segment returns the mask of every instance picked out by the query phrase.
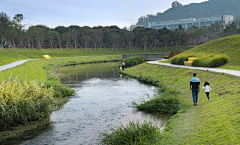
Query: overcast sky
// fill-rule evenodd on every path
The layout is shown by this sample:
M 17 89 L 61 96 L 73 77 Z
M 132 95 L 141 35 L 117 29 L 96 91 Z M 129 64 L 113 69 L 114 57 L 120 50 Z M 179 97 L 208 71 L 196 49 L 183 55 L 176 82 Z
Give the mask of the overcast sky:
M 100 26 L 105 26 L 116 25 L 121 28 L 131 26 L 129 25 L 137 22 L 140 16 L 144 16 L 148 14 L 155 14 L 158 12 L 162 12 L 166 10 L 171 7 L 171 3 L 176 0 L 0 0 L 0 12 L 5 12 L 11 19 L 17 14 L 22 14 L 25 18 L 23 23 L 33 25 L 40 24 L 48 26 L 52 28 L 59 26 L 66 26 L 73 25 L 88 26 L 92 27 L 102 25 Z M 184 5 L 195 2 L 195 3 L 199 3 L 208 0 L 177 0 Z

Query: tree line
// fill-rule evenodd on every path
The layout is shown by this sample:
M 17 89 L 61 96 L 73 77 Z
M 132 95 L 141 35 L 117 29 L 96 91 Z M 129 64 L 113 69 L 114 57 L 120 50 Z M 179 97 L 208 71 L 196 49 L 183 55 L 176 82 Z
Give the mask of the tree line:
M 112 51 L 120 49 L 129 49 L 131 52 L 135 47 L 143 48 L 144 52 L 148 50 L 148 48 L 158 49 L 162 49 L 162 46 L 166 50 L 169 45 L 175 45 L 177 50 L 181 45 L 195 45 L 203 43 L 207 41 L 222 37 L 239 33 L 240 35 L 240 29 L 237 29 L 237 26 L 234 22 L 227 26 L 226 29 L 221 28 L 220 23 L 216 23 L 207 28 L 200 28 L 193 26 L 186 30 L 180 25 L 177 30 L 171 31 L 166 28 L 160 29 L 156 29 L 141 27 L 136 27 L 133 31 L 129 31 L 125 29 L 121 29 L 116 26 L 109 26 L 105 27 L 99 26 L 91 28 L 87 26 L 82 27 L 74 25 L 67 27 L 62 26 L 58 26 L 54 28 L 50 28 L 46 26 L 42 25 L 31 26 L 27 29 L 24 29 L 24 25 L 21 24 L 21 22 L 24 18 L 22 14 L 18 14 L 14 16 L 12 21 L 3 11 L 0 15 L 0 26 L 1 48 L 29 48 L 27 49 L 36 48 L 40 49 L 49 48 L 53 49 L 64 48 L 68 49 L 71 48 L 84 48 L 87 52 L 88 48 L 93 48 L 96 50 L 103 50 L 103 48 L 108 48 L 112 49 Z

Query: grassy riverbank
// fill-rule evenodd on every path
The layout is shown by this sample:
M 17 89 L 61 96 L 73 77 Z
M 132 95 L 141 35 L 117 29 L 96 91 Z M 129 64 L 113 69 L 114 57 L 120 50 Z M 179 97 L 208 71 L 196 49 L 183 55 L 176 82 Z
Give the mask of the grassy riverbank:
M 121 49 L 118 49 L 118 51 L 114 50 L 113 52 L 111 48 L 104 48 L 101 52 L 98 48 L 96 52 L 94 48 L 89 48 L 87 52 L 85 49 L 53 49 L 55 50 L 49 49 L 42 49 L 42 52 L 38 49 L 16 49 L 18 48 L 12 49 L 3 48 L 4 51 L 0 51 L 0 66 L 3 65 L 19 60 L 28 59 L 38 59 L 42 58 L 42 55 L 50 55 L 52 59 L 53 58 L 58 57 L 56 58 L 63 57 L 71 57 L 90 56 L 94 56 L 113 55 L 132 54 L 136 54 L 155 53 L 169 53 L 173 51 L 176 51 L 176 48 L 174 46 L 170 46 L 169 48 L 168 46 L 166 52 L 163 47 L 161 47 L 161 51 L 158 47 L 156 51 L 152 48 L 149 48 L 148 51 L 143 51 L 143 48 L 134 48 L 134 51 L 128 51 L 130 50 L 125 48 Z M 181 46 L 181 47 L 177 49 L 177 51 L 183 51 L 187 50 L 187 46 Z M 192 46 L 188 48 L 188 49 L 192 48 Z
M 30 132 L 35 129 L 43 128 L 45 125 L 49 124 L 49 116 L 50 112 L 58 109 L 69 99 L 66 97 L 73 93 L 69 93 L 68 89 L 59 82 L 59 78 L 62 76 L 59 70 L 59 66 L 71 65 L 87 63 L 93 63 L 109 61 L 119 61 L 121 58 L 121 56 L 97 56 L 95 57 L 90 57 L 68 58 L 55 59 L 43 60 L 34 60 L 27 62 L 22 65 L 0 72 L 0 87 L 6 90 L 7 89 L 4 85 L 6 84 L 2 81 L 7 79 L 11 76 L 17 76 L 19 79 L 19 83 L 14 84 L 19 87 L 23 87 L 23 89 L 14 91 L 13 90 L 14 94 L 20 94 L 16 92 L 22 92 L 25 86 L 21 86 L 21 81 L 24 84 L 34 81 L 39 82 L 43 82 L 45 86 L 41 85 L 41 87 L 50 89 L 49 98 L 51 98 L 51 105 L 47 105 L 47 110 L 46 114 L 41 120 L 41 117 L 36 120 L 31 121 L 31 118 L 26 120 L 23 124 L 13 125 L 14 123 L 13 121 L 10 126 L 0 132 L 0 143 L 5 140 L 22 137 L 26 133 Z M 25 101 L 21 95 L 15 96 L 11 94 L 11 99 L 3 100 L 0 99 L 1 106 L 3 105 L 2 103 L 6 102 L 11 103 L 6 106 L 10 109 L 14 109 L 14 103 L 18 104 L 17 103 L 22 100 L 22 101 L 25 105 L 29 104 L 23 102 L 29 101 L 34 101 L 29 105 L 36 103 L 42 103 L 41 101 L 33 97 L 26 95 L 29 93 L 24 93 L 26 97 Z M 18 109 L 19 114 L 22 110 L 21 105 L 15 107 L 15 109 Z M 26 89 L 26 91 L 31 91 L 35 87 L 29 87 L 29 90 Z M 16 114 L 12 114 L 13 119 L 20 119 L 14 117 L 14 115 L 19 116 Z M 12 112 L 5 111 L 5 115 Z M 11 84 L 9 84 L 9 89 L 11 88 Z M 2 95 L 3 99 L 8 98 L 5 96 L 4 98 Z M 32 93 L 37 95 L 39 93 Z M 53 90 L 50 90 L 52 86 Z M 33 109 L 39 107 L 33 107 Z M 23 113 L 19 115 L 25 115 Z M 38 87 L 37 84 L 34 86 Z M 15 87 L 11 89 L 16 89 Z M 10 83 L 10 81 L 6 81 Z M 38 106 L 38 104 L 35 105 Z
M 166 128 L 163 133 L 163 137 L 160 142 L 167 144 L 228 144 L 240 144 L 240 124 L 239 120 L 240 116 L 240 93 L 239 89 L 240 85 L 240 78 L 238 77 L 226 74 L 206 71 L 197 70 L 193 70 L 174 68 L 165 66 L 153 65 L 145 63 L 131 68 L 127 68 L 124 73 L 134 76 L 138 77 L 141 75 L 151 76 L 154 80 L 162 83 L 181 92 L 180 96 L 192 104 L 190 108 L 184 111 L 180 110 L 177 114 L 172 117 L 168 123 Z M 198 105 L 193 107 L 193 103 L 191 93 L 189 89 L 189 82 L 194 72 L 197 73 L 197 77 L 201 80 L 201 88 L 206 80 L 209 82 L 213 90 L 210 94 L 210 99 L 213 101 L 208 102 L 206 95 L 202 89 L 199 98 Z
M 176 57 L 187 56 L 193 56 L 199 58 L 204 58 L 204 60 L 205 60 L 214 56 L 220 55 L 224 55 L 228 57 L 229 58 L 228 63 L 225 64 L 225 65 L 218 67 L 220 68 L 236 70 L 240 70 L 240 50 L 239 45 L 240 47 L 240 40 L 239 42 L 240 37 L 239 33 L 238 35 L 229 36 L 227 37 L 221 38 L 207 42 L 201 45 L 197 46 L 182 53 L 176 56 Z M 170 63 L 173 58 L 174 60 L 174 57 L 166 61 L 164 61 Z

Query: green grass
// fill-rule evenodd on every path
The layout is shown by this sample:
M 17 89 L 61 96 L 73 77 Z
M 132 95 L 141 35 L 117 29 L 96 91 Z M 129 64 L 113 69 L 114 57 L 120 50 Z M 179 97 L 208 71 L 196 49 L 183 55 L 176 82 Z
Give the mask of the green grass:
M 47 119 L 51 111 L 56 110 L 67 101 L 67 97 L 75 93 L 74 91 L 66 87 L 58 81 L 61 76 L 62 76 L 59 70 L 60 66 L 75 64 L 86 63 L 91 63 L 120 60 L 122 56 L 93 56 L 91 57 L 67 58 L 56 59 L 42 60 L 32 60 L 25 63 L 16 67 L 0 72 L 0 89 L 2 90 L 0 94 L 0 103 L 1 107 L 0 112 L 2 113 L 0 118 L 3 122 L 2 116 L 5 120 L 3 121 L 10 123 L 8 126 L 0 129 L 5 130 L 0 132 L 0 142 L 12 138 L 21 137 L 32 129 L 41 128 L 43 124 L 47 124 L 50 122 Z M 52 97 L 54 98 L 50 101 L 43 99 L 47 102 L 52 102 L 49 104 L 44 104 L 44 101 L 41 101 L 41 97 L 47 96 L 45 94 L 49 94 L 51 99 Z M 19 81 L 5 81 L 11 76 L 17 76 L 19 79 Z M 35 85 L 26 85 L 30 82 L 35 82 Z M 45 91 L 41 91 L 41 89 L 46 90 L 53 90 L 48 93 Z M 37 110 L 37 108 L 45 112 L 45 114 Z M 43 82 L 40 88 L 39 86 L 39 82 Z M 44 109 L 40 109 L 42 105 L 45 105 Z M 5 111 L 1 111 L 2 108 L 4 110 L 5 107 Z M 24 117 L 25 114 L 28 117 Z M 33 118 L 30 118 L 32 114 Z M 0 124 L 2 128 L 2 124 L 0 123 Z M 30 105 L 30 107 L 26 106 Z M 27 112 L 30 111 L 31 113 Z
M 128 68 L 124 71 L 133 76 L 139 77 L 141 75 L 146 75 L 150 76 L 154 78 L 155 82 L 161 82 L 169 87 L 173 88 L 181 93 L 181 97 L 193 105 L 188 109 L 184 111 L 179 110 L 177 114 L 173 116 L 167 124 L 167 126 L 162 135 L 169 135 L 161 139 L 162 142 L 169 142 L 166 144 L 223 144 L 221 145 L 230 144 L 240 144 L 240 120 L 239 122 L 240 114 L 240 90 L 239 92 L 240 84 L 240 78 L 232 75 L 199 70 L 192 70 L 168 67 L 144 63 L 131 68 Z M 206 80 L 210 83 L 210 85 L 213 90 L 210 94 L 211 103 L 208 101 L 205 93 L 203 89 L 199 94 L 199 98 L 198 105 L 194 106 L 193 104 L 191 92 L 189 89 L 189 83 L 193 73 L 197 73 L 197 77 L 201 80 L 201 88 Z
M 188 56 L 194 56 L 198 58 L 206 57 L 210 57 L 214 55 L 225 55 L 230 58 L 229 59 L 228 63 L 227 63 L 219 68 L 222 68 L 227 69 L 240 70 L 240 40 L 240 35 L 238 34 L 239 35 L 235 35 L 218 39 L 210 41 L 201 45 L 197 46 L 178 55 L 175 57 Z M 170 63 L 172 59 L 176 58 L 174 57 L 166 61 Z
M 134 48 L 134 51 L 128 51 L 130 50 L 125 48 L 121 49 L 118 49 L 118 51 L 114 50 L 113 52 L 111 48 L 104 48 L 101 52 L 98 48 L 96 52 L 94 48 L 89 48 L 87 52 L 84 48 L 78 49 L 53 49 L 55 50 L 49 49 L 40 49 L 42 50 L 36 49 L 10 49 L 4 48 L 3 50 L 5 51 L 0 51 L 0 66 L 3 65 L 19 60 L 30 59 L 41 59 L 43 54 L 44 55 L 50 55 L 52 59 L 53 58 L 58 57 L 56 58 L 63 57 L 71 57 L 90 56 L 94 56 L 113 55 L 134 54 L 156 53 L 169 53 L 176 50 L 174 46 L 170 46 L 172 47 L 168 47 L 166 51 L 161 46 L 161 51 L 158 47 L 156 51 L 152 48 L 149 48 L 148 51 L 143 51 L 143 48 Z M 187 46 L 181 46 L 179 50 L 178 48 L 177 51 L 183 51 L 187 50 Z

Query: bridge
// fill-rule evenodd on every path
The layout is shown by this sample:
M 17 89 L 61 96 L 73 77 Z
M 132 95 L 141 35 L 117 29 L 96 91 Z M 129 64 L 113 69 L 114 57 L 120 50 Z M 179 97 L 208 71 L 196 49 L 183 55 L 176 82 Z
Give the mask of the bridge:
M 140 56 L 145 57 L 145 59 L 149 61 L 156 60 L 162 60 L 164 57 L 164 59 L 168 59 L 184 51 L 174 51 L 170 53 L 162 53 L 146 54 L 130 54 L 122 55 L 122 59 L 125 59 L 129 57 L 135 57 Z

